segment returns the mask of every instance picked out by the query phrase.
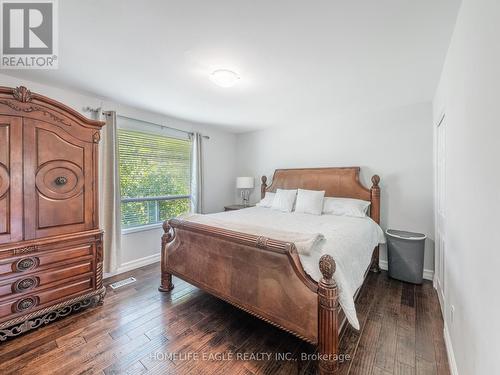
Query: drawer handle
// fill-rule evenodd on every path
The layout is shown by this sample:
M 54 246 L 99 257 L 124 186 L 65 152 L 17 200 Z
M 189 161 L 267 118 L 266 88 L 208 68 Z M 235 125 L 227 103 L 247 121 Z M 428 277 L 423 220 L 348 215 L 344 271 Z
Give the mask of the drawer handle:
M 19 300 L 14 306 L 14 312 L 22 312 L 32 308 L 37 305 L 37 299 L 34 297 L 29 297 Z
M 38 278 L 34 277 L 29 277 L 17 281 L 14 283 L 13 288 L 14 292 L 20 293 L 34 288 L 38 286 L 39 280 L 38 282 Z
M 67 178 L 62 176 L 58 177 L 54 180 L 54 181 L 56 185 L 61 186 L 65 185 L 67 182 Z
M 30 270 L 36 267 L 38 263 L 38 258 L 34 257 L 30 257 L 26 258 L 23 258 L 18 261 L 15 265 L 15 270 L 19 272 L 22 272 Z

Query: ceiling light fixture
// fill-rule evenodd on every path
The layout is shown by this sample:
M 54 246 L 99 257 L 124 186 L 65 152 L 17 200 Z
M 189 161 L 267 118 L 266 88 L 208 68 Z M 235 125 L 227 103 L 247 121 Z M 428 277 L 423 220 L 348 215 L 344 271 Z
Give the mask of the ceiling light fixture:
M 240 77 L 238 74 L 233 71 L 225 69 L 214 70 L 210 75 L 210 80 L 217 85 L 221 87 L 228 88 L 233 86 L 239 81 Z

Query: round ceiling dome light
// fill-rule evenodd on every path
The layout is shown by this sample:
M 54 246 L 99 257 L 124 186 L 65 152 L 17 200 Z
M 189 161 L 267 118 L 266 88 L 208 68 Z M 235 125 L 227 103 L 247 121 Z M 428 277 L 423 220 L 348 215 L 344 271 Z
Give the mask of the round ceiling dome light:
M 239 81 L 240 77 L 236 72 L 230 70 L 224 69 L 214 70 L 210 75 L 210 80 L 217 85 L 221 87 L 228 88 L 233 86 Z

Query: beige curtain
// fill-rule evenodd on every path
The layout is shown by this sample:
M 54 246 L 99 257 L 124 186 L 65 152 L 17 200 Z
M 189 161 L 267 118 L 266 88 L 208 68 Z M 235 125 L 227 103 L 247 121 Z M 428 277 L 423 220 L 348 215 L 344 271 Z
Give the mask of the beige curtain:
M 203 176 L 202 153 L 202 135 L 199 133 L 194 133 L 192 136 L 192 160 L 191 183 L 191 212 L 196 213 L 203 213 L 203 198 L 202 194 L 203 188 Z
M 118 148 L 117 133 L 116 112 L 112 111 L 108 112 L 99 111 L 99 115 L 106 123 L 102 131 L 100 146 L 100 219 L 101 227 L 104 231 L 104 272 L 109 273 L 115 272 L 120 265 L 121 237 L 121 217 L 120 184 L 118 166 Z

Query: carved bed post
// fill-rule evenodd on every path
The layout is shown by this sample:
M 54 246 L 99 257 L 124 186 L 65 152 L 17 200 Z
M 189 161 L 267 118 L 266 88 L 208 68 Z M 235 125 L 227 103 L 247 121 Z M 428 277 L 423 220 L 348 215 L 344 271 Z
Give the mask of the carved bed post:
M 267 178 L 266 176 L 262 176 L 261 179 L 261 198 L 262 200 L 265 196 L 266 191 L 267 187 Z
M 327 375 L 335 374 L 338 369 L 338 355 L 339 345 L 338 322 L 338 310 L 339 306 L 338 301 L 337 285 L 333 278 L 336 267 L 334 259 L 329 255 L 323 255 L 320 259 L 319 264 L 320 270 L 323 276 L 318 284 L 318 343 L 319 365 L 319 371 L 321 375 Z
M 372 185 L 370 190 L 371 194 L 371 206 L 370 210 L 371 214 L 371 218 L 378 224 L 380 224 L 380 188 L 379 186 L 380 178 L 377 174 L 371 177 Z M 379 260 L 379 246 L 377 246 L 373 252 L 372 261 L 371 271 L 376 273 L 380 273 Z
M 174 288 L 174 284 L 172 282 L 172 275 L 166 271 L 167 251 L 167 244 L 172 241 L 174 237 L 173 230 L 167 220 L 163 224 L 164 235 L 163 233 L 161 244 L 162 242 L 161 255 L 161 286 L 157 289 L 161 292 L 170 292 Z

